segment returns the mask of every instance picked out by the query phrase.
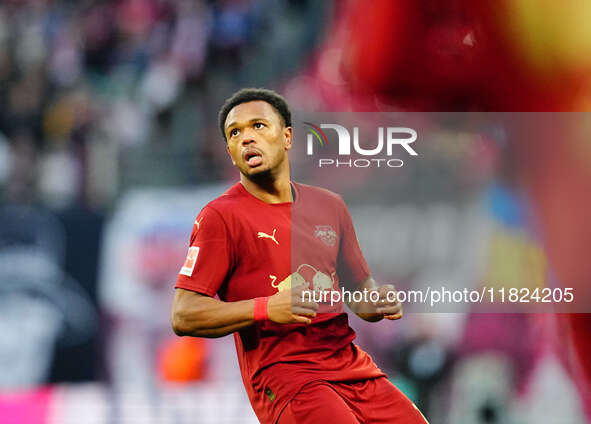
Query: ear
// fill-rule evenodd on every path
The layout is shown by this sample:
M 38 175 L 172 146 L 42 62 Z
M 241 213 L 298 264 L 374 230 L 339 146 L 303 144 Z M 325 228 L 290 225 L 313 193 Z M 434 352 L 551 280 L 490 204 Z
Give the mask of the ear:
M 292 127 L 285 127 L 284 132 L 283 130 L 284 140 L 284 146 L 285 150 L 290 150 L 292 147 L 293 134 L 293 130 Z
M 226 151 L 230 157 L 233 165 L 236 166 L 236 164 L 231 154 L 228 146 L 226 142 Z

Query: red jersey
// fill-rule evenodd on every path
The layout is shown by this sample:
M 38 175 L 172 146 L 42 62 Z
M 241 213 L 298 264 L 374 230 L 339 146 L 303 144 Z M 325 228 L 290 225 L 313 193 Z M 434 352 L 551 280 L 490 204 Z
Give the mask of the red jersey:
M 210 296 L 219 295 L 220 299 L 230 302 L 272 295 L 299 283 L 308 282 L 311 289 L 319 291 L 339 289 L 339 280 L 358 285 L 370 276 L 369 270 L 358 243 L 349 213 L 341 197 L 324 189 L 293 183 L 295 198 L 293 203 L 268 204 L 251 195 L 239 182 L 225 193 L 205 206 L 196 219 L 191 237 L 188 257 L 178 277 L 176 287 L 194 291 Z M 352 343 L 356 333 L 348 326 L 348 318 L 340 305 L 327 313 L 319 313 L 310 324 L 279 324 L 269 321 L 259 322 L 234 334 L 239 363 L 244 384 L 254 410 L 261 422 L 274 423 L 287 403 L 307 383 L 318 380 L 337 381 L 349 381 L 378 377 L 384 375 L 364 351 Z

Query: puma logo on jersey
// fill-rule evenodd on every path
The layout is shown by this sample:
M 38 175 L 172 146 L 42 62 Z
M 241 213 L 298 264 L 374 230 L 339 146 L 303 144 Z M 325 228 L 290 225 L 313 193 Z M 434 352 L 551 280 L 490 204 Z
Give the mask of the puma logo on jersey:
M 278 245 L 280 245 L 279 244 L 275 237 L 276 229 L 274 229 L 272 235 L 262 232 L 258 232 L 257 237 L 260 238 L 268 238 L 272 240 Z
M 198 220 L 196 219 L 194 223 L 197 227 L 198 232 L 200 228 L 200 224 L 203 219 L 203 216 L 202 218 Z

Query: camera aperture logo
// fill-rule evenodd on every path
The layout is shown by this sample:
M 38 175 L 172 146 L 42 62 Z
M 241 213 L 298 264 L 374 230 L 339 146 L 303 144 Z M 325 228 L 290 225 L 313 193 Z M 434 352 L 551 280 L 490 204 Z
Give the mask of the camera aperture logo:
M 406 127 L 378 127 L 378 138 L 376 146 L 372 148 L 365 148 L 360 145 L 359 132 L 359 127 L 353 127 L 353 137 L 348 129 L 341 125 L 335 124 L 322 124 L 318 126 L 308 122 L 304 122 L 308 131 L 307 136 L 306 155 L 315 157 L 315 145 L 324 148 L 328 146 L 328 139 L 323 129 L 331 129 L 335 131 L 338 139 L 338 156 L 330 158 L 323 157 L 318 159 L 318 168 L 329 167 L 359 168 L 378 167 L 400 168 L 405 164 L 402 159 L 392 157 L 395 152 L 405 151 L 409 156 L 418 156 L 418 153 L 409 145 L 417 141 L 417 133 L 414 129 Z M 351 146 L 357 155 L 363 157 L 352 158 Z

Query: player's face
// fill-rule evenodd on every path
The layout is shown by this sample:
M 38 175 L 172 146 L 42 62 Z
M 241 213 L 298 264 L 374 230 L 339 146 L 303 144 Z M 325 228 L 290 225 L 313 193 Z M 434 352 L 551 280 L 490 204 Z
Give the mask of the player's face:
M 291 148 L 292 136 L 292 127 L 285 127 L 280 116 L 273 106 L 264 101 L 253 101 L 237 105 L 229 113 L 225 122 L 225 131 L 227 142 L 227 150 L 233 162 L 244 176 L 249 177 L 261 176 L 265 173 L 274 174 L 283 170 L 288 170 L 287 163 L 287 151 Z

